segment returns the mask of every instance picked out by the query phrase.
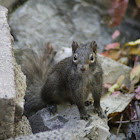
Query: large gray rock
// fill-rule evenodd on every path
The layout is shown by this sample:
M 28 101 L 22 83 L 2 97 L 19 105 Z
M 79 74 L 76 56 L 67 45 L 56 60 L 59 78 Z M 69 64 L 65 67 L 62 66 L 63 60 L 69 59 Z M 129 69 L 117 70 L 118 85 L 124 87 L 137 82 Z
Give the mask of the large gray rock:
M 18 0 L 0 0 L 0 5 L 1 5 L 7 8 L 11 11 L 13 7 L 15 4 L 16 2 L 17 4 Z
M 49 130 L 48 132 L 38 134 L 33 136 L 34 135 L 27 137 L 23 137 L 17 138 L 17 140 L 21 138 L 22 139 L 27 139 L 27 140 L 32 138 L 34 140 L 38 138 L 36 137 L 37 135 L 39 139 L 53 139 L 60 140 L 58 139 L 73 140 L 89 140 L 89 139 L 93 140 L 97 139 L 102 140 L 106 140 L 110 138 L 109 128 L 107 124 L 107 120 L 105 118 L 103 119 L 99 118 L 97 114 L 94 114 L 92 110 L 94 108 L 90 107 L 87 108 L 88 114 L 89 112 L 92 117 L 87 121 L 81 120 L 77 106 L 73 105 L 68 105 L 64 104 L 66 105 L 61 105 L 57 106 L 58 112 L 57 110 L 57 114 L 54 115 L 50 115 L 46 108 L 43 109 L 39 111 L 35 114 L 29 118 L 30 123 L 32 128 L 33 133 L 41 132 Z
M 17 65 L 15 59 L 14 60 L 12 41 L 12 37 L 10 33 L 10 29 L 8 24 L 7 21 L 7 16 L 8 10 L 5 8 L 1 6 L 0 7 L 0 75 L 1 73 L 0 80 L 0 139 L 4 139 L 13 136 L 13 134 L 15 127 L 15 121 L 17 122 L 22 119 L 21 118 L 23 113 L 24 105 L 24 99 L 26 87 L 26 82 L 25 77 L 21 71 L 21 70 L 20 66 Z
M 12 29 L 12 33 L 15 37 L 14 48 L 19 48 L 34 47 L 36 48 L 42 46 L 39 44 L 44 44 L 49 42 L 57 49 L 64 47 L 70 47 L 71 42 L 74 40 L 85 43 L 89 41 L 96 40 L 100 51 L 103 51 L 104 46 L 114 41 L 110 38 L 115 29 L 111 29 L 107 27 L 106 21 L 107 13 L 107 8 L 105 11 L 103 8 L 96 5 L 98 3 L 101 5 L 109 5 L 109 0 L 105 1 L 106 0 L 100 1 L 94 0 L 92 4 L 87 2 L 91 1 L 89 0 L 50 0 L 38 0 L 40 1 L 32 0 L 28 0 L 24 5 L 20 7 L 10 15 L 9 22 Z M 120 37 L 116 40 L 122 43 L 126 43 L 128 41 L 137 39 L 139 37 L 139 33 L 136 26 L 136 29 L 131 26 L 125 22 L 120 27 L 116 28 L 119 29 L 121 33 Z M 134 32 L 132 37 L 131 32 Z
M 100 63 L 102 64 L 102 66 L 104 73 L 104 83 L 112 83 L 112 84 L 116 82 L 121 75 L 124 75 L 125 77 L 124 81 L 122 82 L 126 84 L 126 85 L 130 83 L 130 73 L 132 69 L 129 67 L 113 60 L 105 57 L 101 55 L 98 55 Z
M 91 3 L 96 5 L 97 4 L 101 6 L 101 8 L 107 9 L 108 10 L 111 6 L 111 0 L 85 0 Z
M 24 136 L 19 137 L 15 138 L 8 139 L 11 140 L 81 140 L 77 138 L 76 138 L 74 134 L 70 132 L 66 131 L 65 131 L 62 129 L 58 130 L 56 130 L 45 132 L 38 133 L 34 135 Z
M 100 9 L 83 1 L 76 2 L 73 0 L 72 1 L 64 0 L 59 1 L 57 0 L 41 0 L 37 2 L 37 1 L 33 0 L 29 0 L 29 1 L 25 3 L 25 5 L 17 9 L 11 16 L 9 20 L 10 25 L 12 29 L 12 32 L 16 40 L 15 43 L 14 47 L 16 48 L 31 47 L 40 47 L 40 41 L 43 45 L 47 42 L 52 42 L 50 43 L 56 47 L 54 48 L 68 47 L 74 39 L 80 42 L 85 42 L 93 40 L 93 39 L 97 41 L 100 47 L 100 50 L 102 50 L 104 45 L 108 44 L 111 40 L 110 34 L 107 32 L 105 32 L 104 27 L 101 26 L 101 18 L 98 14 L 100 10 Z
M 24 3 L 23 2 L 27 0 L 0 0 L 0 5 L 1 5 L 7 8 L 10 13 L 18 4 Z

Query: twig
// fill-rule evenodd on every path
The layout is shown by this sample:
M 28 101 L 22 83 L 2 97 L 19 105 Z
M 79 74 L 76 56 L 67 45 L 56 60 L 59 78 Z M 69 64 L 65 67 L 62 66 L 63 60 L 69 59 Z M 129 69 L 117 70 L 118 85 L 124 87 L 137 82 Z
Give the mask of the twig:
M 131 100 L 138 94 L 138 92 L 134 94 L 131 96 L 131 97 L 126 100 L 126 101 Z M 127 93 L 130 94 L 130 91 Z
M 123 114 L 121 114 L 120 122 L 119 126 L 117 130 L 116 139 L 117 140 L 118 138 L 119 131 L 121 127 L 123 118 Z
M 107 120 L 109 121 L 115 117 L 111 117 Z
M 135 122 L 139 122 L 139 120 L 126 120 L 128 121 L 123 121 L 119 122 L 121 121 L 117 121 L 114 123 L 124 123 Z
M 137 116 L 140 122 L 140 106 L 138 101 L 135 101 L 135 105 Z
M 135 57 L 134 68 L 136 67 L 136 64 L 138 60 L 139 56 L 137 56 Z

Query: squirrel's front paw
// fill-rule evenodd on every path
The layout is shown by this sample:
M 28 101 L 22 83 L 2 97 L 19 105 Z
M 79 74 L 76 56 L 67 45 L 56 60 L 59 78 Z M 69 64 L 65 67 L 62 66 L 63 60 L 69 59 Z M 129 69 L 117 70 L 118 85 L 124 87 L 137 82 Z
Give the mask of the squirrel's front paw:
M 57 106 L 55 105 L 47 105 L 47 109 L 49 112 L 49 113 L 54 115 L 57 111 Z
M 88 120 L 90 116 L 89 114 L 81 114 L 81 117 L 80 118 L 84 120 Z
M 101 107 L 97 108 L 94 108 L 94 112 L 98 114 L 98 116 L 102 118 L 106 118 L 106 116 Z

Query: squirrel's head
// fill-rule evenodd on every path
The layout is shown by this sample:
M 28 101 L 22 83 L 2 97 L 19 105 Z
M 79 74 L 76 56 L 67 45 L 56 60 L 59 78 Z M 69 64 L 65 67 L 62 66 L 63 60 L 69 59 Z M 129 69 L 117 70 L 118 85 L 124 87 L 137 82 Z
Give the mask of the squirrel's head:
M 96 60 L 97 46 L 96 42 L 94 41 L 90 42 L 92 43 L 83 44 L 79 44 L 75 41 L 73 41 L 72 46 L 73 58 L 73 62 L 76 66 L 77 64 L 77 70 L 81 73 L 83 73 L 89 70 L 89 67 L 94 64 Z

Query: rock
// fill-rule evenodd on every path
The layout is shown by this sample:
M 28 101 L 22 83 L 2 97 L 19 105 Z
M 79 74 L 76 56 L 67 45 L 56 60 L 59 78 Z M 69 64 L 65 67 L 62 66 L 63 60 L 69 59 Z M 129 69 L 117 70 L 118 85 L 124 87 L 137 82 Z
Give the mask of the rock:
M 117 136 L 117 140 L 126 140 L 127 139 L 124 133 L 119 133 L 118 138 Z M 116 135 L 114 134 L 112 134 L 110 140 L 115 140 L 116 139 Z
M 50 130 L 47 132 L 43 133 L 39 133 L 38 136 L 38 137 L 43 139 L 47 138 L 52 139 L 55 137 L 57 138 L 54 139 L 63 139 L 74 140 L 75 138 L 80 140 L 89 139 L 97 139 L 104 140 L 108 139 L 110 135 L 109 131 L 109 127 L 108 127 L 106 118 L 104 119 L 99 118 L 97 114 L 94 114 L 92 110 L 93 109 L 92 107 L 88 107 L 87 110 L 90 114 L 92 117 L 87 121 L 81 120 L 80 117 L 78 109 L 76 105 L 70 105 L 67 104 L 63 105 L 58 105 L 57 108 L 58 110 L 57 114 L 53 115 L 50 115 L 46 108 L 43 109 L 39 111 L 35 114 L 29 118 L 29 119 L 33 132 L 41 132 L 43 131 Z M 16 139 L 29 139 L 32 137 L 30 136 L 28 137 L 21 137 Z M 33 139 L 36 139 L 37 134 L 33 136 Z M 42 135 L 44 134 L 45 135 L 46 133 L 46 136 L 42 138 Z M 55 135 L 53 134 L 57 134 L 57 137 Z M 46 130 L 44 129 L 46 126 Z M 37 127 L 38 125 L 38 129 Z
M 13 11 L 12 10 L 14 6 L 18 1 L 19 0 L 0 0 L 0 5 L 4 6 L 4 7 L 8 8 L 9 11 Z
M 16 5 L 25 1 L 27 0 L 0 0 L 0 5 L 1 5 L 7 8 L 10 13 Z
M 30 124 L 32 127 L 32 131 L 35 135 L 35 133 L 43 132 L 49 130 L 51 130 L 46 126 L 45 125 L 43 121 L 43 119 L 40 114 L 40 111 L 39 111 L 34 115 L 32 115 L 29 119 Z
M 24 116 L 23 115 L 21 120 L 22 121 L 20 121 L 16 123 L 15 124 L 14 134 L 13 137 L 15 137 L 23 135 L 28 135 L 32 134 L 32 132 L 28 119 Z
M 102 65 L 102 67 L 104 71 L 104 83 L 115 83 L 116 81 L 119 77 L 119 76 L 124 75 L 125 77 L 125 78 L 123 82 L 123 83 L 128 84 L 129 84 L 130 80 L 130 73 L 132 69 L 129 67 L 120 63 L 110 59 L 102 56 L 103 55 L 99 55 L 99 59 Z
M 136 123 L 129 123 L 125 125 L 125 129 L 123 130 L 127 133 L 126 134 L 127 139 L 134 139 L 139 140 L 140 136 L 140 123 L 138 122 L 134 122 Z
M 1 6 L 0 7 L 0 53 L 0 75 L 1 73 L 0 80 L 0 139 L 5 139 L 10 137 L 13 136 L 14 127 L 14 123 L 15 119 L 16 121 L 21 117 L 23 110 L 23 106 L 24 102 L 23 98 L 25 94 L 26 85 L 25 81 L 25 77 L 21 71 L 20 67 L 16 64 L 13 53 L 12 39 L 9 26 L 7 22 L 7 16 L 8 10 L 5 8 Z
M 14 76 L 14 67 L 12 51 L 11 34 L 10 36 L 9 26 L 7 22 L 7 14 L 8 10 L 5 8 L 1 6 L 0 7 L 0 47 L 0 75 L 1 73 L 0 80 L 0 139 L 8 138 L 8 137 L 12 136 L 14 127 L 14 123 L 15 105 L 16 93 L 15 89 Z
M 132 69 L 129 67 L 118 62 L 111 59 L 105 57 L 101 55 L 98 55 L 99 60 L 102 66 L 104 73 L 104 83 L 112 83 L 112 84 L 116 82 L 116 80 L 120 77 L 118 76 L 124 75 L 125 77 L 125 81 L 124 79 L 123 83 L 128 84 L 130 81 L 130 73 Z M 67 57 L 71 56 L 72 53 L 71 48 L 63 48 L 59 51 L 58 51 L 55 57 L 55 61 L 56 63 Z
M 110 8 L 111 4 L 111 0 L 87 0 L 88 2 L 94 4 L 94 5 L 98 4 L 99 5 L 103 8 L 107 9 L 108 10 Z
M 22 73 L 21 68 L 19 65 L 18 66 L 15 60 L 14 63 L 14 68 L 15 84 L 16 95 L 15 106 L 15 121 L 17 121 L 21 120 L 22 115 L 24 110 L 24 99 L 26 88 L 26 78 L 24 74 Z
M 85 43 L 86 42 L 94 40 L 98 43 L 99 49 L 101 52 L 104 48 L 104 46 L 114 41 L 110 38 L 115 29 L 107 28 L 105 21 L 105 17 L 107 14 L 107 9 L 105 10 L 101 7 L 97 6 L 96 3 L 99 3 L 99 5 L 104 5 L 105 3 L 108 7 L 110 0 L 105 1 L 99 0 L 101 1 L 94 0 L 92 4 L 88 2 L 91 0 L 70 0 L 72 1 L 66 0 L 42 0 L 38 1 L 32 0 L 28 0 L 24 5 L 20 7 L 11 14 L 9 19 L 9 23 L 12 29 L 12 33 L 15 39 L 14 46 L 15 49 L 20 48 L 20 49 L 29 47 L 38 48 L 44 45 L 39 44 L 45 44 L 49 42 L 53 45 L 56 50 L 58 50 L 63 47 L 69 47 L 73 40 Z M 126 21 L 117 28 L 120 30 L 121 34 L 116 41 L 122 44 L 128 41 L 133 40 L 139 38 L 139 31 L 131 26 Z M 131 32 L 134 32 L 132 37 Z
M 100 21 L 100 17 L 96 14 L 100 11 L 94 9 L 93 6 L 87 3 L 83 2 L 76 2 L 72 1 L 64 0 L 59 1 L 55 0 L 50 1 L 48 0 L 45 1 L 41 0 L 37 2 L 33 0 L 29 0 L 29 1 L 25 3 L 25 5 L 20 8 L 17 9 L 10 17 L 9 22 L 12 29 L 12 33 L 16 39 L 14 47 L 16 48 L 29 47 L 36 47 L 34 48 L 40 47 L 40 43 L 43 44 L 50 42 L 57 49 L 70 46 L 71 42 L 74 40 L 81 42 L 89 41 L 94 40 L 92 39 L 97 40 L 101 50 L 104 48 L 102 47 L 110 42 L 111 42 L 111 38 L 109 34 L 108 33 L 104 31 L 104 27 L 101 26 Z M 86 10 L 88 12 L 83 12 Z M 34 18 L 29 18 L 32 17 Z M 18 22 L 17 20 L 18 17 Z
M 45 132 L 38 133 L 34 135 L 24 136 L 19 137 L 12 139 L 14 138 L 8 139 L 11 140 L 81 140 L 77 138 L 76 138 L 74 134 L 67 131 L 65 131 L 62 129 L 58 130 L 56 130 Z

